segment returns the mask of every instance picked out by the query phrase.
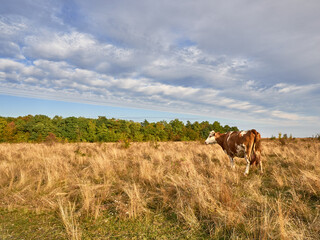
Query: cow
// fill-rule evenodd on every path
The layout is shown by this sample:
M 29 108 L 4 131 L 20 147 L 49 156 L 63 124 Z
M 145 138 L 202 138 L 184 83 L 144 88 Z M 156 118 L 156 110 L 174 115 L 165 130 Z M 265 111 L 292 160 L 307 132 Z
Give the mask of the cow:
M 248 175 L 250 165 L 254 164 L 256 165 L 260 165 L 260 169 L 261 173 L 263 172 L 261 158 L 261 135 L 254 129 L 246 131 L 236 131 L 224 133 L 214 132 L 216 131 L 211 131 L 208 137 L 205 141 L 205 144 L 209 144 L 218 143 L 229 157 L 232 169 L 236 168 L 235 167 L 234 162 L 234 157 L 245 158 L 247 163 L 244 175 Z

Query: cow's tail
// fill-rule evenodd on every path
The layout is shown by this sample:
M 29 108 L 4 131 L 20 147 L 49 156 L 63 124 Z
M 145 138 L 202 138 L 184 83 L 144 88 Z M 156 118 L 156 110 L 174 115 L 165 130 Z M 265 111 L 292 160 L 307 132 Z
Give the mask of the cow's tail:
M 251 132 L 255 135 L 254 139 L 251 153 L 251 157 L 250 164 L 259 164 L 260 160 L 261 144 L 261 136 L 259 132 L 258 132 L 254 129 L 252 129 Z

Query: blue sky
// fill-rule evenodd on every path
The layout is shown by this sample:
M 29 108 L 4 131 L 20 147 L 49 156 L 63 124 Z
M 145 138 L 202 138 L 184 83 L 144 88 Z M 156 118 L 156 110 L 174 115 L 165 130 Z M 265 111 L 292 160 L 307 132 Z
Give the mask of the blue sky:
M 71 102 L 43 99 L 29 98 L 5 95 L 0 95 L 0 104 L 2 116 L 15 117 L 20 116 L 42 114 L 46 115 L 52 118 L 57 115 L 65 117 L 76 116 L 91 118 L 96 118 L 99 116 L 106 116 L 107 118 L 111 118 L 131 120 L 139 122 L 142 122 L 146 119 L 151 122 L 161 121 L 164 120 L 169 121 L 178 117 L 182 121 L 210 121 L 201 116 L 157 111 L 145 109 L 131 108 L 111 106 L 106 106 L 102 105 Z M 222 121 L 226 121 L 226 119 L 216 119 Z
M 298 137 L 310 136 L 320 133 L 320 45 L 319 14 L 320 2 L 316 0 L 303 1 L 295 0 L 269 1 L 234 0 L 228 1 L 191 1 L 187 0 L 167 1 L 130 0 L 106 1 L 99 0 L 87 1 L 46 1 L 28 0 L 22 1 L 1 1 L 0 18 L 0 116 L 15 116 L 31 114 L 96 117 L 102 115 L 139 121 L 145 119 L 156 121 L 178 118 L 185 121 L 215 121 L 245 129 L 255 128 L 267 137 L 282 132 Z

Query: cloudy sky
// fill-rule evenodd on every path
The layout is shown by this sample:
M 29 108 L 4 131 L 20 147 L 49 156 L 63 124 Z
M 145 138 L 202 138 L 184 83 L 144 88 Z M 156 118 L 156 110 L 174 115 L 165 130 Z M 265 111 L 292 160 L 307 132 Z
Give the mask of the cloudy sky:
M 0 115 L 23 115 L 21 104 L 25 104 L 24 109 L 33 109 L 30 114 L 36 114 L 39 106 L 39 112 L 52 116 L 50 101 L 55 100 L 56 108 L 74 115 L 87 115 L 83 110 L 91 108 L 90 116 L 102 115 L 97 106 L 105 106 L 108 111 L 105 115 L 112 117 L 113 111 L 115 116 L 148 118 L 151 114 L 163 119 L 183 116 L 184 120 L 220 120 L 222 124 L 236 125 L 241 129 L 256 128 L 265 136 L 276 135 L 280 132 L 301 136 L 310 136 L 320 133 L 320 0 L 283 0 L 273 1 L 233 0 L 229 1 L 207 0 L 173 0 L 153 1 L 147 0 L 85 1 L 0 0 Z M 28 98 L 40 99 L 37 104 Z M 40 110 L 41 103 L 46 112 Z

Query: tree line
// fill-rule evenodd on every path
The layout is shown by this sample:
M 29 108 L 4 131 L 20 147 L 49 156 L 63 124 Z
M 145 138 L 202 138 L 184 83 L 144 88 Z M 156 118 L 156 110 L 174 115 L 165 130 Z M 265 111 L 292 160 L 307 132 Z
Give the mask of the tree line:
M 97 119 L 80 117 L 70 117 L 64 118 L 60 116 L 56 116 L 52 118 L 44 115 L 29 115 L 18 117 L 0 117 L 0 142 L 8 142 L 12 143 L 23 142 L 44 142 L 48 141 L 65 142 L 115 142 L 123 140 L 128 140 L 137 142 L 144 141 L 188 141 L 201 140 L 206 138 L 211 130 L 219 132 L 238 131 L 237 127 L 231 127 L 227 125 L 223 126 L 217 121 L 211 124 L 207 121 L 191 123 L 189 120 L 185 123 L 177 119 L 170 121 L 149 122 L 146 120 L 142 122 L 136 122 L 127 120 L 115 119 L 113 118 L 109 119 L 101 115 Z

